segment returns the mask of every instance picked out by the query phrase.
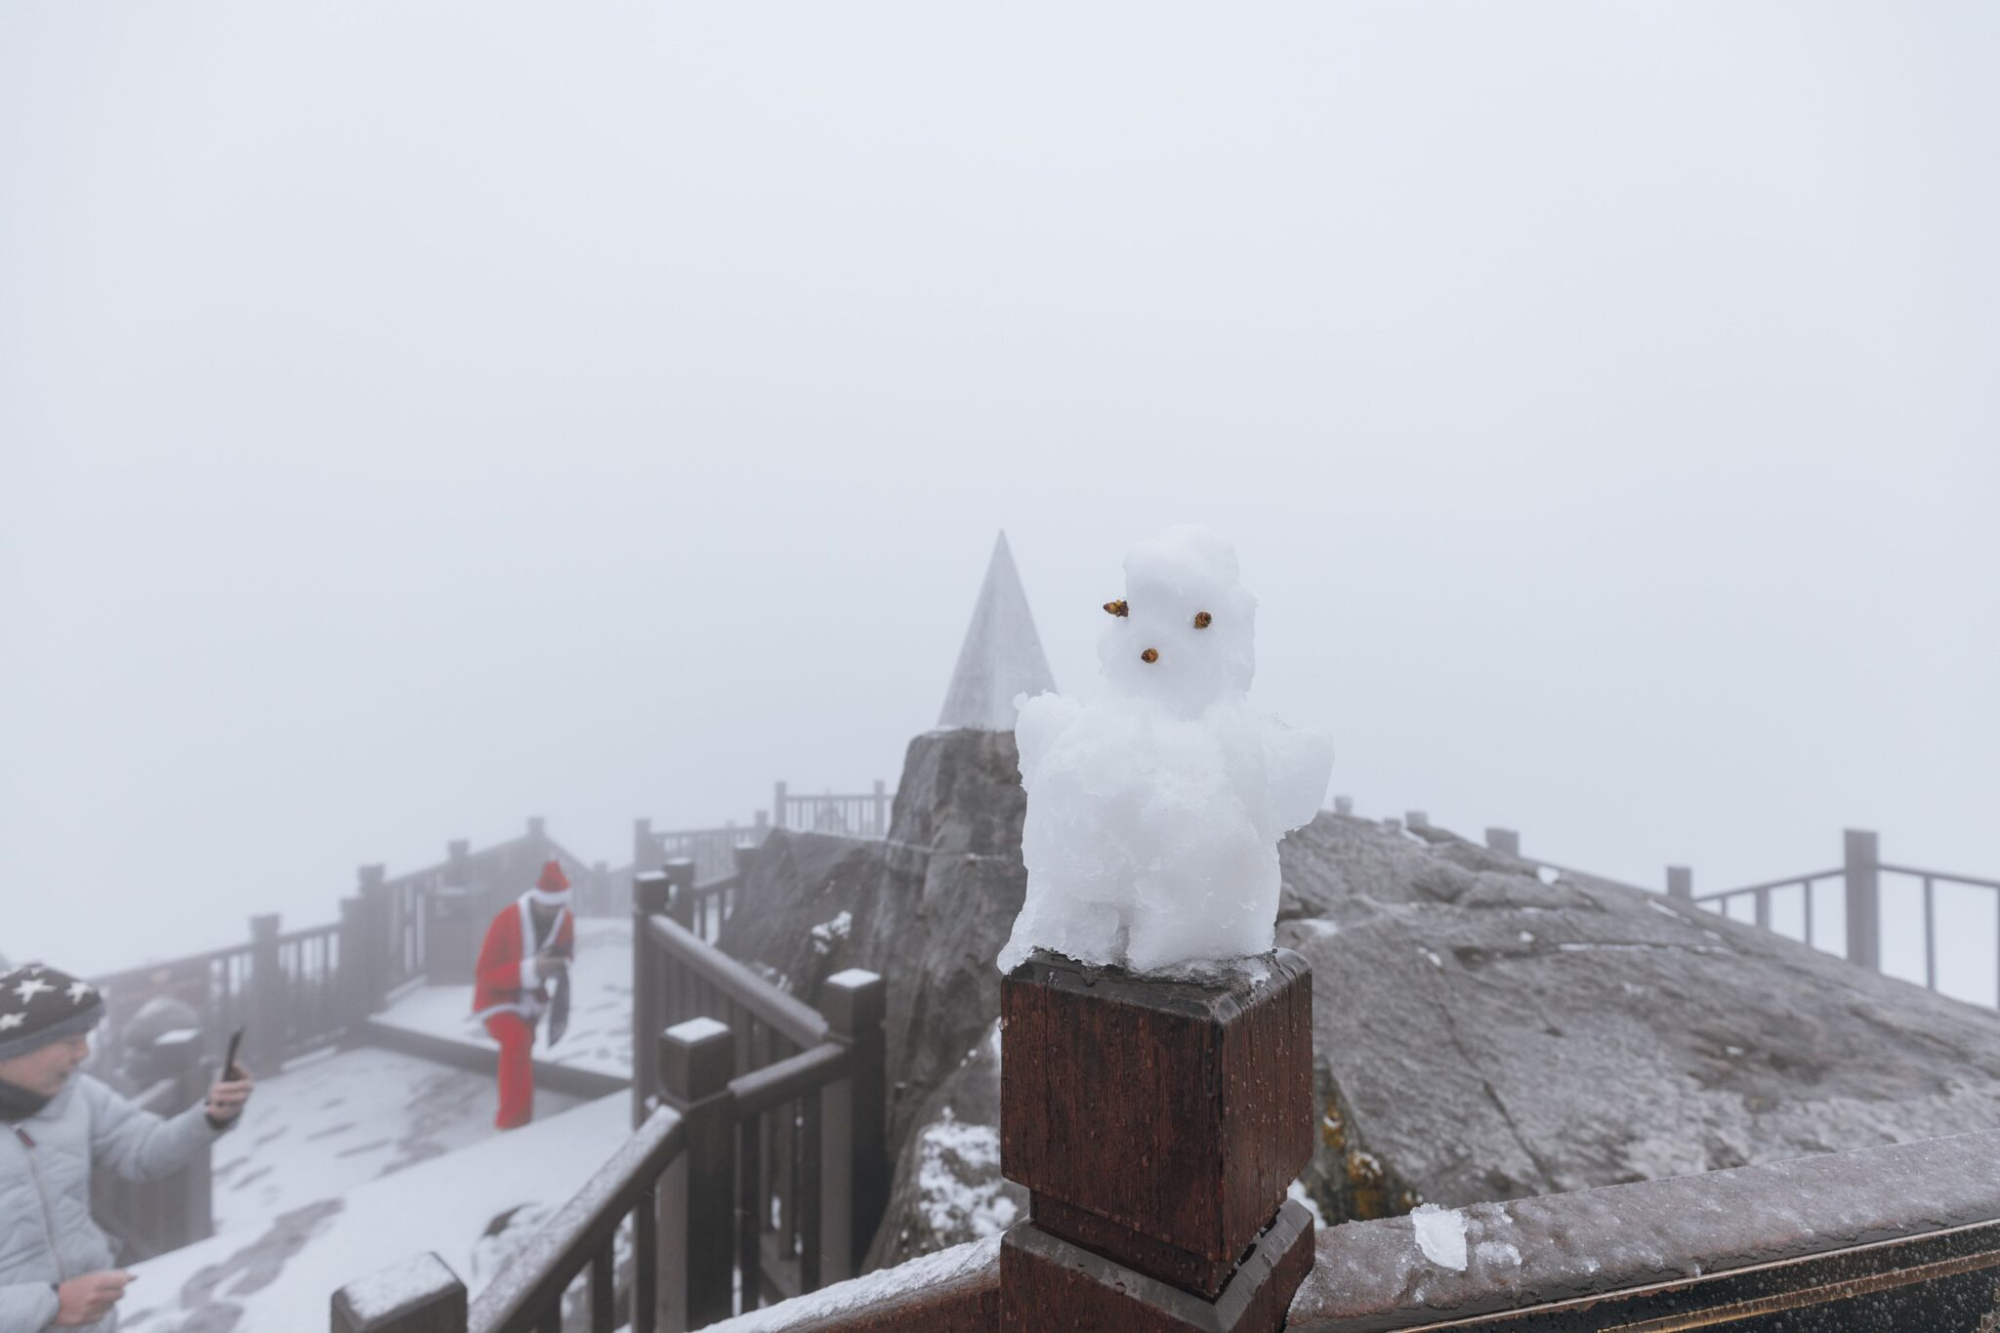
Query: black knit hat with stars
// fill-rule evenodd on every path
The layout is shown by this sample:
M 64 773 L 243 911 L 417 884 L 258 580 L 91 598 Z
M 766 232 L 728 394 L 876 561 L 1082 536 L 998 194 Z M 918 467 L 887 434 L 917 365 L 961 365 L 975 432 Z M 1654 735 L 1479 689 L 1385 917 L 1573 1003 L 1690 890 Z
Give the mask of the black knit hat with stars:
M 30 964 L 0 975 L 0 1061 L 24 1055 L 56 1040 L 89 1032 L 104 1015 L 103 1001 L 94 985 L 42 964 Z

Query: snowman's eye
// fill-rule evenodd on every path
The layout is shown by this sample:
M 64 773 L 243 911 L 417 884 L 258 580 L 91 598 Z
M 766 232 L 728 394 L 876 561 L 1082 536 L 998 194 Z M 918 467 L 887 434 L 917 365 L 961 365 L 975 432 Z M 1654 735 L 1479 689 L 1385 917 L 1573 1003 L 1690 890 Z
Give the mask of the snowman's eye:
M 1157 662 L 1159 655 L 1156 649 L 1149 647 L 1140 654 L 1142 661 L 1149 664 Z
M 1209 627 L 1212 622 L 1212 615 L 1206 611 L 1201 611 L 1196 614 L 1193 624 L 1196 629 L 1203 629 Z
M 1127 617 L 1129 609 L 1127 603 L 1122 599 L 1109 602 L 1103 605 L 1103 610 L 1116 617 Z

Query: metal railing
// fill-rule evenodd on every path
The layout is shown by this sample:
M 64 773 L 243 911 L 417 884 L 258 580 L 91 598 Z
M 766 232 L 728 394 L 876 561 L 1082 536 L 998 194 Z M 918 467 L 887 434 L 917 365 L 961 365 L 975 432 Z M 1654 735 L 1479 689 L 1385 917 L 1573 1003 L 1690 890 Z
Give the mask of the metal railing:
M 1709 892 L 1694 892 L 1692 871 L 1683 865 L 1666 867 L 1666 896 L 1735 919 L 1734 904 L 1748 903 L 1751 923 L 1823 950 L 1823 914 L 1818 905 L 1821 885 L 1834 885 L 1844 934 L 1838 949 L 1846 958 L 1873 971 L 1884 972 L 1882 941 L 1884 876 L 1900 877 L 1920 890 L 1922 986 L 1937 992 L 1940 988 L 1937 910 L 1938 887 L 1946 884 L 1995 894 L 1994 989 L 1988 1002 L 2000 1008 L 2000 880 L 1882 861 L 1876 831 L 1849 829 L 1843 835 L 1843 862 L 1837 866 Z M 1489 827 L 1485 845 L 1539 867 L 1608 883 L 1617 882 L 1521 853 L 1517 831 Z M 1776 926 L 1774 908 L 1795 893 L 1799 903 L 1800 932 L 1795 935 Z M 1429 829 L 1428 820 L 1421 811 L 1406 815 L 1411 830 Z M 1351 802 L 1341 797 L 1340 813 L 1351 813 Z

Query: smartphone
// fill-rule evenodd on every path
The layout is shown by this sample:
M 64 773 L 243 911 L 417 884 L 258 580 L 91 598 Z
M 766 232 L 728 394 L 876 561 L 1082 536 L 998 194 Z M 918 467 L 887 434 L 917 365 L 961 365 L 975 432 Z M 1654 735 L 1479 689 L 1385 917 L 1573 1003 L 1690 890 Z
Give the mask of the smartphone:
M 219 1081 L 232 1081 L 232 1072 L 235 1068 L 237 1056 L 244 1033 L 244 1029 L 240 1028 L 234 1032 L 229 1042 Z

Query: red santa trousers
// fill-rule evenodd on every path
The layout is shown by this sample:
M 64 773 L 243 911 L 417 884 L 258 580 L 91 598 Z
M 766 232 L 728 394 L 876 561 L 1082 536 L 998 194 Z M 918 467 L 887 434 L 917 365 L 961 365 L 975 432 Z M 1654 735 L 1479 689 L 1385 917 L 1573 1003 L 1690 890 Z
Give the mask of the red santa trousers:
M 506 1130 L 522 1126 L 532 1121 L 534 1092 L 531 1048 L 535 1029 L 515 1012 L 501 1012 L 484 1019 L 487 1030 L 499 1044 L 498 1070 L 499 1108 L 495 1123 L 498 1129 Z

